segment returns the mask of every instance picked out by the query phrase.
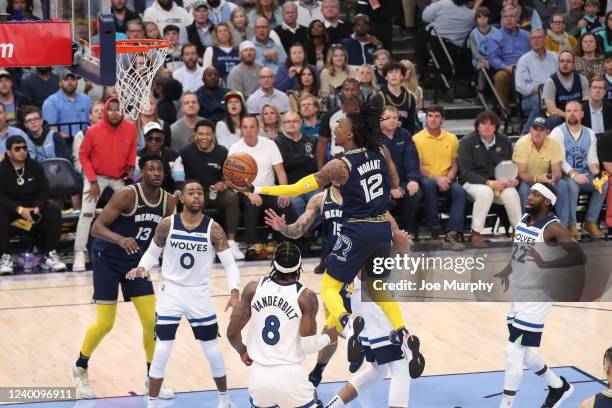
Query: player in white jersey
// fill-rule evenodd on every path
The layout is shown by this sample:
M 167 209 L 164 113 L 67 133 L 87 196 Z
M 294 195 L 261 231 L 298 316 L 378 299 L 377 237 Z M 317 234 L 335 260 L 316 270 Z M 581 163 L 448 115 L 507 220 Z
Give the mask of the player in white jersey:
M 198 341 L 209 363 L 213 378 L 219 392 L 218 408 L 230 408 L 235 406 L 229 400 L 226 375 L 222 353 L 218 343 L 218 328 L 217 319 L 208 288 L 209 280 L 216 252 L 226 272 L 231 294 L 225 310 L 239 304 L 239 271 L 230 250 L 225 233 L 220 225 L 202 213 L 204 205 L 204 189 L 198 181 L 187 181 L 183 186 L 181 200 L 184 207 L 183 212 L 163 219 L 157 228 L 153 240 L 138 265 L 127 274 L 127 279 L 147 278 L 151 268 L 157 264 L 159 258 L 163 253 L 163 258 L 161 270 L 162 280 L 156 306 L 157 319 L 155 328 L 156 340 L 155 351 L 150 371 L 149 407 L 154 407 L 164 378 L 165 370 L 179 323 L 183 315 L 188 319 L 195 337 Z
M 238 307 L 234 309 L 227 330 L 227 337 L 245 365 L 249 366 L 249 390 L 252 408 L 271 407 L 285 408 L 308 407 L 323 407 L 315 396 L 315 388 L 308 379 L 308 372 L 302 364 L 306 354 L 315 353 L 330 343 L 329 335 L 316 336 L 316 318 L 318 307 L 318 301 L 315 293 L 298 282 L 302 264 L 300 250 L 294 243 L 284 242 L 279 245 L 275 252 L 270 275 L 249 283 L 244 289 Z M 241 331 L 250 320 L 250 324 L 246 346 L 242 340 Z
M 409 363 L 412 359 L 412 352 L 408 349 L 403 350 L 400 343 L 388 334 L 394 332 L 393 327 L 378 305 L 368 296 L 367 291 L 362 291 L 362 272 L 353 281 L 353 296 L 351 296 L 351 305 L 352 311 L 364 317 L 365 325 L 360 337 L 363 345 L 366 360 L 371 363 L 369 367 L 352 378 L 328 403 L 324 408 L 344 408 L 348 403 L 356 398 L 362 389 L 371 384 L 384 378 L 390 373 L 390 381 L 387 406 L 395 408 L 403 408 L 408 407 L 411 376 Z M 405 356 L 404 352 L 410 354 Z
M 574 265 L 585 264 L 584 254 L 578 244 L 573 240 L 566 227 L 561 224 L 551 211 L 557 199 L 555 188 L 537 182 L 531 187 L 525 207 L 526 213 L 515 228 L 512 259 L 508 266 L 494 276 L 501 277 L 503 287 L 507 290 L 510 285 L 511 298 L 522 299 L 524 295 L 533 296 L 534 291 L 530 284 L 538 291 L 542 286 L 532 276 L 537 276 L 549 269 L 563 268 Z M 507 321 L 510 334 L 505 354 L 505 365 L 504 388 L 500 408 L 511 408 L 520 384 L 525 366 L 548 382 L 549 393 L 541 408 L 556 408 L 572 394 L 574 387 L 563 378 L 553 373 L 534 349 L 540 346 L 545 321 L 551 306 L 550 302 L 519 302 L 511 302 Z M 561 256 L 557 249 L 562 249 Z M 533 297 L 525 299 L 538 300 Z

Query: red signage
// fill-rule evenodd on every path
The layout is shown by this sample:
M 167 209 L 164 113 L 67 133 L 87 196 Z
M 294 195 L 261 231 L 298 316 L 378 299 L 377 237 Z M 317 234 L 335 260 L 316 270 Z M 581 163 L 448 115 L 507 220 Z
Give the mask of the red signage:
M 0 23 L 0 67 L 22 67 L 68 65 L 72 65 L 72 45 L 71 22 L 36 22 L 28 21 L 26 22 L 6 22 Z

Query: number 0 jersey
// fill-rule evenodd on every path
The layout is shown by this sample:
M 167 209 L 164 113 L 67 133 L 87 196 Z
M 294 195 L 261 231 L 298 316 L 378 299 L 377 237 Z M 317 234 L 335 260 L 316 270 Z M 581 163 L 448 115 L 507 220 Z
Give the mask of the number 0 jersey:
M 133 262 L 138 263 L 144 252 L 148 247 L 153 237 L 156 228 L 166 214 L 166 203 L 168 194 L 165 190 L 161 189 L 160 197 L 157 203 L 149 203 L 145 197 L 140 183 L 126 187 L 134 190 L 136 198 L 133 209 L 128 213 L 123 213 L 107 227 L 112 231 L 122 236 L 134 238 L 138 244 L 140 249 L 136 254 L 128 255 L 125 250 L 118 245 L 101 239 L 95 239 L 93 246 L 93 250 L 102 252 L 105 256 L 124 259 L 129 262 Z
M 183 226 L 179 212 L 171 217 L 171 227 L 164 247 L 161 273 L 164 279 L 185 286 L 201 286 L 208 285 L 210 272 L 213 266 L 215 251 L 210 238 L 210 230 L 214 220 L 205 215 L 198 226 L 190 230 Z
M 251 302 L 251 316 L 247 342 L 248 355 L 258 364 L 267 366 L 274 365 L 289 365 L 302 363 L 304 355 L 300 347 L 300 336 L 299 332 L 302 314 L 298 301 L 299 297 L 304 289 L 303 285 L 298 282 L 285 284 L 277 282 L 268 276 L 261 279 Z
M 346 152 L 342 159 L 346 164 L 350 173 L 347 182 L 339 188 L 343 200 L 342 209 L 344 218 L 368 218 L 380 216 L 388 210 L 390 190 L 390 181 L 387 163 L 382 151 L 369 150 L 364 147 Z

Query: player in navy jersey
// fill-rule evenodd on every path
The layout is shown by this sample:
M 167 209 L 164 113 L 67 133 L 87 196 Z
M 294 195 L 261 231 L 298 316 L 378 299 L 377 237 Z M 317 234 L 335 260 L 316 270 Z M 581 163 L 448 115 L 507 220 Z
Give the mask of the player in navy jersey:
M 603 367 L 605 376 L 608 384 L 608 389 L 604 390 L 592 397 L 582 402 L 579 408 L 612 408 L 612 347 L 609 347 L 606 351 L 604 355 L 603 362 Z
M 373 259 L 389 257 L 392 233 L 390 224 L 384 215 L 388 209 L 389 197 L 400 198 L 402 193 L 399 189 L 399 178 L 388 149 L 381 145 L 382 133 L 380 127 L 381 109 L 370 102 L 365 102 L 359 112 L 349 112 L 338 124 L 334 132 L 335 143 L 343 148 L 346 154 L 341 158 L 331 160 L 316 173 L 305 177 L 292 185 L 254 187 L 249 184 L 244 187 L 230 186 L 242 192 L 280 196 L 296 196 L 319 188 L 323 189 L 333 183 L 339 185 L 343 199 L 342 210 L 342 227 L 331 253 L 326 260 L 326 271 L 323 275 L 321 294 L 329 315 L 326 323 L 328 327 L 335 326 L 339 333 L 344 332 L 348 343 L 347 353 L 349 361 L 354 362 L 361 359 L 362 346 L 359 340 L 359 333 L 365 324 L 362 317 L 350 315 L 344 306 L 340 292 L 345 284 L 351 284 L 363 265 L 368 270 Z M 391 322 L 398 338 L 408 347 L 415 347 L 417 342 L 411 342 L 398 303 L 387 300 L 376 302 Z M 414 349 L 413 354 L 418 355 L 418 349 Z
M 265 220 L 268 225 L 288 238 L 297 239 L 303 236 L 317 219 L 321 219 L 322 225 L 328 248 L 324 249 L 324 253 L 330 254 L 342 226 L 342 199 L 338 186 L 332 186 L 314 196 L 309 201 L 305 211 L 294 223 L 287 225 L 284 216 L 280 216 L 272 209 L 266 210 Z M 333 342 L 319 352 L 316 365 L 309 375 L 309 380 L 317 387 L 321 381 L 323 370 L 337 349 L 337 331 L 332 327 L 324 327 L 322 334 L 328 334 Z M 384 213 L 392 226 L 394 243 L 410 243 L 409 233 L 399 229 L 397 224 L 389 212 Z M 353 292 L 353 283 L 347 283 L 342 288 L 340 293 L 343 299 L 344 306 L 349 313 L 351 312 L 351 296 Z M 362 360 L 351 364 L 349 368 L 350 372 L 356 372 L 361 365 Z M 326 319 L 330 316 L 326 308 Z
M 121 286 L 125 301 L 132 300 L 137 311 L 143 327 L 143 339 L 147 362 L 147 375 L 144 386 L 148 389 L 148 369 L 152 360 L 154 351 L 155 298 L 152 283 L 144 280 L 132 281 L 125 279 L 126 272 L 137 266 L 140 259 L 153 237 L 155 229 L 164 216 L 173 213 L 176 206 L 176 199 L 160 187 L 164 177 L 164 168 L 160 156 L 146 153 L 140 157 L 139 164 L 142 175 L 142 182 L 125 188 L 114 194 L 92 227 L 91 233 L 95 238 L 92 249 L 94 294 L 93 299 L 96 304 L 97 319 L 95 323 L 88 329 L 80 351 L 80 355 L 72 370 L 78 396 L 82 398 L 95 398 L 95 394 L 90 386 L 88 376 L 88 361 L 96 347 L 112 328 L 115 320 L 119 287 Z M 166 389 L 162 393 L 164 398 L 173 398 L 172 392 Z

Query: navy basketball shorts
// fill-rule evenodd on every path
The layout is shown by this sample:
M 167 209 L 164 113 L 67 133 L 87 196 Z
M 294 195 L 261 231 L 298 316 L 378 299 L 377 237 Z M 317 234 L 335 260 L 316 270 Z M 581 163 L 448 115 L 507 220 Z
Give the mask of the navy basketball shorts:
M 392 236 L 391 226 L 388 221 L 372 220 L 357 220 L 343 223 L 332 251 L 326 259 L 326 271 L 332 278 L 345 283 L 352 283 L 362 266 L 365 272 L 372 273 L 374 258 L 388 257 L 390 253 Z
M 126 280 L 125 276 L 131 269 L 138 266 L 138 262 L 130 261 L 123 259 L 105 256 L 101 251 L 93 251 L 93 271 L 94 291 L 93 298 L 95 303 L 106 304 L 117 303 L 119 287 L 121 286 L 123 296 L 125 301 L 129 301 L 133 297 L 149 295 L 155 294 L 151 280 L 145 279 Z
M 509 337 L 509 341 L 527 347 L 539 347 L 541 343 L 542 335 L 542 331 L 530 331 L 515 327 L 514 325 L 508 323 Z

